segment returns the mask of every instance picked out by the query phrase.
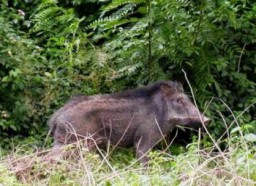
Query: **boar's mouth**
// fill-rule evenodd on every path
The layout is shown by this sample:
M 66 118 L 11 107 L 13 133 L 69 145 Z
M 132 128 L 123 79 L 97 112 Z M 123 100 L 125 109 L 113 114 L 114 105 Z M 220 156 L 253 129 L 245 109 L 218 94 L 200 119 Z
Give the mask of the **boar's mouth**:
M 210 120 L 210 119 L 204 116 L 202 116 L 201 120 L 199 117 L 181 118 L 173 118 L 169 120 L 170 123 L 174 125 L 181 125 L 190 127 L 195 128 L 199 128 L 203 127 L 204 124 L 205 128 L 208 124 Z

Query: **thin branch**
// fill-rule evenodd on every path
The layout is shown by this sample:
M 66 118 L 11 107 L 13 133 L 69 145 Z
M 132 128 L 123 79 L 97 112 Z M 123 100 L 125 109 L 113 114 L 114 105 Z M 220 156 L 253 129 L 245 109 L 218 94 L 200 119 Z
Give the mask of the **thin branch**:
M 238 67 L 238 71 L 237 69 L 238 73 L 240 72 L 240 68 L 242 56 L 244 52 L 246 45 L 245 43 L 240 54 L 239 58 Z
M 148 0 L 148 19 L 149 17 L 148 26 L 148 36 L 149 34 L 148 38 L 149 36 L 148 41 L 148 58 L 149 74 L 149 80 L 151 80 L 152 72 L 152 24 L 151 20 L 152 22 L 151 11 L 151 0 Z
M 192 44 L 193 46 L 195 42 L 200 31 L 201 24 L 203 19 L 204 14 L 203 11 L 203 1 L 201 1 L 200 11 L 200 15 L 198 23 L 196 30 L 196 32 L 194 38 L 192 42 Z

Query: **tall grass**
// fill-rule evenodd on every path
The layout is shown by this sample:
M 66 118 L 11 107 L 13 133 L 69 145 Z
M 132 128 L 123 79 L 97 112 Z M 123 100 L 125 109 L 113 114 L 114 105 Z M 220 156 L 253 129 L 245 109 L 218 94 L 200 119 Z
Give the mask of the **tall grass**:
M 71 145 L 64 148 L 61 153 L 68 153 L 68 156 L 57 161 L 45 161 L 44 154 L 48 152 L 39 152 L 24 152 L 25 146 L 17 148 L 8 155 L 2 155 L 0 163 L 0 183 L 7 186 L 12 185 L 256 185 L 256 146 L 251 142 L 244 139 L 243 132 L 238 130 L 235 135 L 231 134 L 225 139 L 227 145 L 225 149 L 220 151 L 220 148 L 215 147 L 223 140 L 216 140 L 212 146 L 201 148 L 201 138 L 194 142 L 187 145 L 186 152 L 173 156 L 171 152 L 155 151 L 150 152 L 151 160 L 148 167 L 142 167 L 135 158 L 133 149 L 116 149 L 110 153 L 101 151 L 100 153 L 89 152 L 85 147 Z

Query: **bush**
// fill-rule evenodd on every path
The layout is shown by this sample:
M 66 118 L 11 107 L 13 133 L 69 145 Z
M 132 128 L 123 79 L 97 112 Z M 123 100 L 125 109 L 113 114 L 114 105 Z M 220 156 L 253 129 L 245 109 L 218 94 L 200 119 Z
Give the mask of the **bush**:
M 39 21 L 39 14 L 32 19 L 33 29 L 29 34 L 19 29 L 25 20 L 23 14 L 19 14 L 19 11 L 4 5 L 1 5 L 0 20 L 0 37 L 4 38 L 0 45 L 0 64 L 1 68 L 0 72 L 1 76 L 0 96 L 0 132 L 1 146 L 5 148 L 10 148 L 12 141 L 9 139 L 14 138 L 13 144 L 19 142 L 21 138 L 27 137 L 27 141 L 33 142 L 32 144 L 41 146 L 45 143 L 43 140 L 47 133 L 47 121 L 52 112 L 71 96 L 82 92 L 88 94 L 96 93 L 105 90 L 107 85 L 102 86 L 103 81 L 109 68 L 106 63 L 107 56 L 103 50 L 85 46 L 85 42 L 87 41 L 86 34 L 83 34 L 79 28 L 79 19 L 74 17 L 74 14 L 69 14 L 61 7 L 58 11 L 63 11 L 66 19 L 70 16 L 70 22 L 67 23 L 72 25 L 62 32 L 58 31 L 60 35 L 52 35 L 57 31 L 53 29 L 47 30 L 38 28 Z M 46 12 L 41 7 L 58 9 L 55 4 L 49 4 L 52 6 L 46 7 L 42 5 L 38 10 L 42 14 Z M 42 37 L 39 34 L 35 40 L 28 39 L 34 34 L 38 34 L 38 32 L 44 33 Z M 61 16 L 55 19 L 63 19 Z
M 1 79 L 0 94 L 0 136 L 7 146 L 10 136 L 22 137 L 33 136 L 37 138 L 46 135 L 46 122 L 51 113 L 72 95 L 79 93 L 89 94 L 111 92 L 138 86 L 160 79 L 176 79 L 187 85 L 182 68 L 186 72 L 199 106 L 212 120 L 210 128 L 212 133 L 219 137 L 226 128 L 219 116 L 223 117 L 231 129 L 237 119 L 243 125 L 253 126 L 255 118 L 255 98 L 256 80 L 254 74 L 256 69 L 254 48 L 256 39 L 255 22 L 255 3 L 239 0 L 218 2 L 201 0 L 203 1 L 153 1 L 135 0 L 131 1 L 117 0 L 109 2 L 80 1 L 74 0 L 63 2 L 48 0 L 30 3 L 17 1 L 9 4 L 7 0 L 1 4 L 0 21 L 0 37 L 4 39 L 0 44 L 0 75 Z M 83 10 L 88 4 L 88 8 L 95 7 L 100 10 L 94 13 L 90 10 L 86 14 Z M 36 7 L 33 12 L 27 6 Z M 189 86 L 185 86 L 189 92 Z

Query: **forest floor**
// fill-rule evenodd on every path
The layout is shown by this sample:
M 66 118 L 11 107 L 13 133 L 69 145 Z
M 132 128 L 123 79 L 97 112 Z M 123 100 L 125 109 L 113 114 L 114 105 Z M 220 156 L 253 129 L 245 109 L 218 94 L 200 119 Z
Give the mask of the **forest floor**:
M 66 147 L 61 153 L 69 154 L 65 158 L 57 159 L 47 159 L 47 151 L 40 152 L 25 146 L 16 148 L 8 154 L 0 155 L 0 186 L 37 185 L 104 185 L 108 186 L 113 185 L 121 186 L 126 185 L 131 185 L 135 186 L 144 185 L 211 185 L 256 185 L 256 146 L 244 139 L 243 136 L 237 137 L 228 138 L 225 149 L 221 150 L 219 146 L 219 141 L 215 141 L 211 147 L 205 148 L 200 147 L 200 139 L 197 141 L 186 146 L 185 152 L 175 155 L 169 151 L 163 151 L 155 150 L 150 153 L 151 159 L 148 167 L 142 167 L 135 157 L 135 153 L 133 149 L 114 149 L 109 148 L 107 153 L 100 151 L 96 153 L 91 152 L 79 145 Z

